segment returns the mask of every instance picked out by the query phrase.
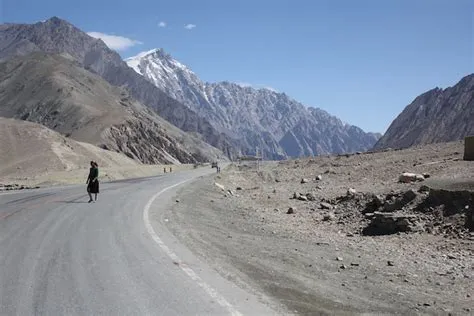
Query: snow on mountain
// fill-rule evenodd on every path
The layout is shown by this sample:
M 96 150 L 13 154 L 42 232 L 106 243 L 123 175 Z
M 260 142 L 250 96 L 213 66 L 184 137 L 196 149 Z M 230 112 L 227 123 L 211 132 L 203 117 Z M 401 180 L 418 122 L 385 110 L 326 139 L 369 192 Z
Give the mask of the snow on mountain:
M 173 58 L 162 49 L 155 49 L 125 60 L 130 67 L 143 76 L 150 82 L 206 119 L 218 130 L 234 138 L 240 139 L 244 144 L 244 153 L 250 154 L 255 152 L 256 147 L 262 148 L 266 156 L 272 158 L 278 158 L 361 151 L 371 148 L 377 140 L 376 134 L 366 133 L 359 128 L 344 123 L 339 119 L 320 109 L 308 108 L 284 94 L 268 88 L 255 88 L 246 84 L 229 82 L 205 83 L 190 69 Z

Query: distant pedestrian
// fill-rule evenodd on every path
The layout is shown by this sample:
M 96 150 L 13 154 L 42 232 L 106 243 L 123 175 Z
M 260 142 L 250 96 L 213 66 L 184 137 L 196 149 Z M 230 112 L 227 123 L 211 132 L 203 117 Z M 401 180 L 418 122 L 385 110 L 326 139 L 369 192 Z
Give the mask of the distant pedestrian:
M 164 173 L 167 173 L 166 168 L 165 166 L 163 169 Z
M 172 167 L 170 167 L 170 174 L 172 171 Z
M 98 178 L 99 174 L 98 165 L 96 162 L 92 161 L 90 162 L 91 166 L 88 178 L 86 182 L 87 186 L 87 191 L 90 199 L 89 202 L 90 203 L 94 201 L 97 201 L 97 196 L 99 192 L 99 183 Z M 94 200 L 93 201 L 92 194 L 96 195 Z

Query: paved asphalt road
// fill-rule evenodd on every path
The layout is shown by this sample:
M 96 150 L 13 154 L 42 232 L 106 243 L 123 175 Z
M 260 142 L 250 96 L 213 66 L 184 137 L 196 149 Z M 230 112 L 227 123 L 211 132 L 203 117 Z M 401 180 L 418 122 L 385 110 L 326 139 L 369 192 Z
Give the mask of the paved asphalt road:
M 0 315 L 268 315 L 275 314 L 257 298 L 224 279 L 196 258 L 167 231 L 163 210 L 172 203 L 177 203 L 172 199 L 179 187 L 175 185 L 215 171 L 216 169 L 205 168 L 157 177 L 102 183 L 98 203 L 88 204 L 84 185 L 42 189 L 10 194 L 0 194 Z

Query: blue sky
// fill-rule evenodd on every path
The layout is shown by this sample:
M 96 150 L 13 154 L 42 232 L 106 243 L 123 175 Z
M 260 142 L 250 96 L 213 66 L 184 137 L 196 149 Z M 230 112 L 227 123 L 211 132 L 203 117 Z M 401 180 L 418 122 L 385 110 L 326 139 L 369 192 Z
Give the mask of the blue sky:
M 367 131 L 384 132 L 393 119 L 418 95 L 432 88 L 452 86 L 464 76 L 474 72 L 474 6 L 471 0 L 279 0 L 140 0 L 130 1 L 94 0 L 69 1 L 63 0 L 0 0 L 0 22 L 30 23 L 56 16 L 66 19 L 83 30 L 124 37 L 113 39 L 124 58 L 159 46 L 188 66 L 204 80 L 212 82 L 225 80 L 271 87 L 290 96 L 308 106 L 319 107 L 349 123 L 360 126 Z

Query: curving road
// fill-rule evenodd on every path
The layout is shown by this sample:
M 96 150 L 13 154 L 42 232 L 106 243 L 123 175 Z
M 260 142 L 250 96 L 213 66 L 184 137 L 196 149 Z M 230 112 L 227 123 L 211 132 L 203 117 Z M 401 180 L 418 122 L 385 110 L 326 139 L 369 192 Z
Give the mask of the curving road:
M 98 203 L 88 204 L 84 185 L 63 187 L 0 195 L 0 315 L 223 315 L 270 315 L 274 313 L 256 297 L 237 287 L 220 276 L 197 259 L 166 230 L 167 219 L 162 217 L 162 211 L 171 203 L 178 187 L 195 178 L 215 171 L 207 168 L 156 177 L 119 181 L 102 184 Z

